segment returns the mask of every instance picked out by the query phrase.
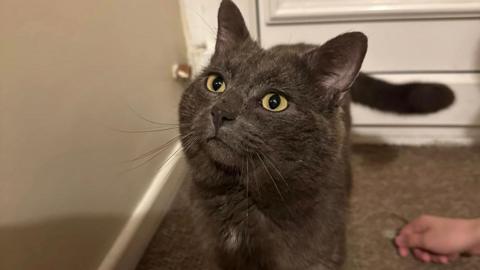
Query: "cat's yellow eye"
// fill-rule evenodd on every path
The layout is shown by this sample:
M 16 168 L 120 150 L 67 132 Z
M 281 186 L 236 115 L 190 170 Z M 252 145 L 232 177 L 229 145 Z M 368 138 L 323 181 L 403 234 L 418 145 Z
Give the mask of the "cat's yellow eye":
M 220 93 L 225 91 L 226 86 L 222 76 L 221 76 L 217 74 L 212 74 L 208 76 L 206 84 L 207 89 L 212 92 L 216 92 Z
M 267 110 L 274 112 L 278 112 L 283 111 L 288 107 L 288 103 L 287 99 L 283 96 L 279 94 L 275 93 L 270 93 L 265 95 L 262 99 L 262 106 Z

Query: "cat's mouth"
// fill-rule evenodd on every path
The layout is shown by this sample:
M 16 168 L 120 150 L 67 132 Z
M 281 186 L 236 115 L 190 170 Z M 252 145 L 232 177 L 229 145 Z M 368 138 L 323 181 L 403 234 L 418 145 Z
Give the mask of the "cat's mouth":
M 211 144 L 225 147 L 233 150 L 230 146 L 221 139 L 215 136 L 213 137 L 211 137 L 206 140 L 207 142 L 207 144 Z
M 211 137 L 206 140 L 206 149 L 209 156 L 214 162 L 230 167 L 235 167 L 239 158 L 239 153 L 231 146 L 218 137 Z
M 221 152 L 221 154 L 226 154 L 223 152 L 233 152 L 234 150 L 232 147 L 221 139 L 217 137 L 214 137 L 207 139 L 207 148 L 208 146 L 209 150 L 213 150 L 216 152 Z

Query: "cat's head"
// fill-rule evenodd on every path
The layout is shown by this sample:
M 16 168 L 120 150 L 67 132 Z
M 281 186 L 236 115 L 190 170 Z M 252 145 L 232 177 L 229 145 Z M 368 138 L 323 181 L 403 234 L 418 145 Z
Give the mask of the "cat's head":
M 334 155 L 340 146 L 345 135 L 343 114 L 341 106 L 344 96 L 357 76 L 367 48 L 367 39 L 363 34 L 356 32 L 343 34 L 319 46 L 301 44 L 277 46 L 267 50 L 262 49 L 250 36 L 240 11 L 231 0 L 223 0 L 218 13 L 218 29 L 216 47 L 210 63 L 185 91 L 180 104 L 180 118 L 182 141 L 187 157 L 200 166 L 202 162 L 216 164 L 221 168 L 242 170 L 247 157 L 261 157 L 273 159 L 280 166 L 293 161 L 305 161 L 323 155 Z

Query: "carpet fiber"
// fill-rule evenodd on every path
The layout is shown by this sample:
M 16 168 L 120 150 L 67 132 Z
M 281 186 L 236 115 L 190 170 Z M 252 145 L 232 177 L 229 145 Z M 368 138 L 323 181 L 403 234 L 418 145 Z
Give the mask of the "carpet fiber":
M 391 241 L 387 237 L 403 225 L 403 218 L 410 220 L 423 213 L 453 217 L 480 217 L 480 147 L 414 147 L 368 146 L 359 145 L 353 148 L 352 162 L 354 177 L 354 186 L 351 201 L 351 214 L 348 232 L 348 258 L 345 270 L 410 270 L 415 269 L 480 270 L 480 257 L 463 258 L 449 265 L 424 264 L 411 258 L 400 258 L 396 253 Z M 136 270 L 173 269 L 178 270 L 211 269 L 209 262 L 205 260 L 199 247 L 200 243 L 193 233 L 194 225 L 190 216 L 185 186 L 179 193 L 170 211 L 162 222 L 138 266 Z

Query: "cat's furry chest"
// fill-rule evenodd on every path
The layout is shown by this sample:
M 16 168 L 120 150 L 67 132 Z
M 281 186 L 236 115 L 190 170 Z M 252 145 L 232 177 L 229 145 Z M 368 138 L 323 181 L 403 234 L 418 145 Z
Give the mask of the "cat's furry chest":
M 337 232 L 327 232 L 322 224 L 327 218 L 331 221 L 343 220 L 343 213 L 337 208 L 333 216 L 327 208 L 324 216 L 320 208 L 315 207 L 307 211 L 302 203 L 299 207 L 294 204 L 288 206 L 284 203 L 272 204 L 250 193 L 247 197 L 246 187 L 240 184 L 230 187 L 218 195 L 194 186 L 192 192 L 198 208 L 203 226 L 202 233 L 208 235 L 208 247 L 215 251 L 217 261 L 226 269 L 288 269 L 293 264 L 298 264 L 300 268 L 292 269 L 307 269 L 306 261 L 299 260 L 298 257 L 309 254 L 313 258 L 317 257 L 322 258 L 329 257 L 334 247 L 329 244 L 342 243 L 343 224 L 339 225 Z M 319 248 L 315 247 L 316 243 L 323 243 L 323 246 Z M 344 203 L 339 203 L 336 207 L 340 207 Z M 340 212 L 340 216 L 335 215 Z
M 244 186 L 240 185 L 226 190 L 223 194 L 215 194 L 211 193 L 207 195 L 205 191 L 196 190 L 193 186 L 193 197 L 197 198 L 198 206 L 203 214 L 202 216 L 207 220 L 210 229 L 227 250 L 235 250 L 246 244 L 250 243 L 251 234 L 256 230 L 260 235 L 264 235 L 263 231 L 267 230 L 268 225 L 268 219 L 258 208 L 255 198 L 248 196 Z
M 229 269 L 250 269 L 254 270 L 259 265 L 264 265 L 262 269 L 269 269 L 262 260 L 269 260 L 272 250 L 265 248 L 272 245 L 269 244 L 269 238 L 273 237 L 271 224 L 261 211 L 259 211 L 253 199 L 246 196 L 246 191 L 240 186 L 232 189 L 227 193 L 207 196 L 193 185 L 192 190 L 192 196 L 197 213 L 196 215 L 200 233 L 204 238 L 208 251 L 213 252 L 215 257 L 220 266 Z

